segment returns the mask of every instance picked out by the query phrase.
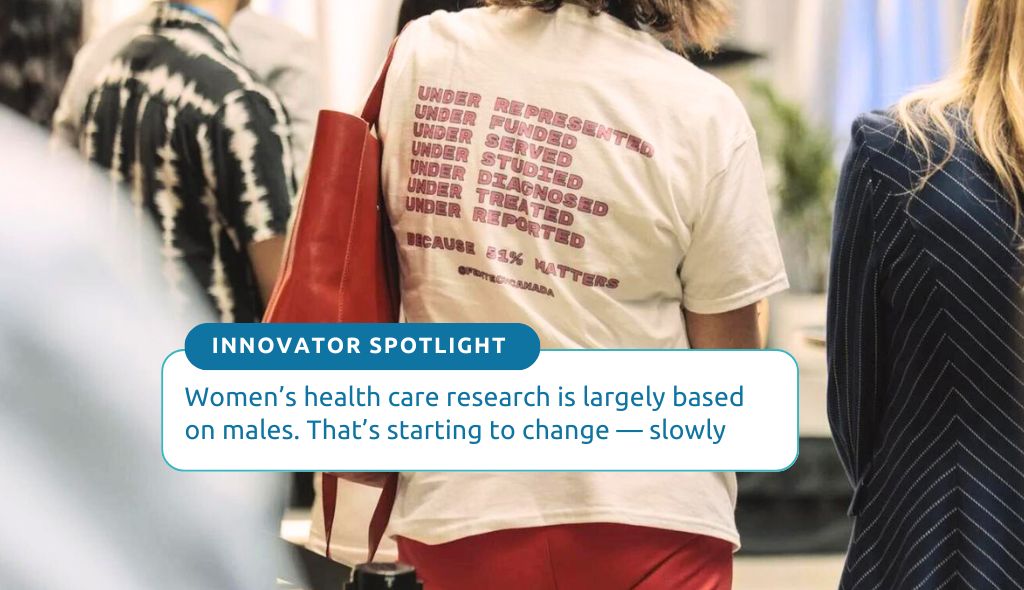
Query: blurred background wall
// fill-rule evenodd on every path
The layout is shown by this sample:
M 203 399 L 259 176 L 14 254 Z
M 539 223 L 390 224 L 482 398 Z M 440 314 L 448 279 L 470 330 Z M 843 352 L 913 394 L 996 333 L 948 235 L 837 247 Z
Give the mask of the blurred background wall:
M 811 119 L 830 128 L 838 135 L 845 135 L 854 116 L 862 111 L 881 108 L 891 104 L 909 89 L 936 79 L 949 67 L 959 49 L 963 15 L 968 0 L 752 0 L 736 0 L 738 8 L 734 40 L 766 55 L 760 70 L 786 97 L 799 103 Z
M 328 93 L 328 107 L 344 110 L 352 110 L 361 103 L 393 36 L 401 0 L 253 0 L 251 9 L 276 17 L 317 42 L 324 70 L 323 75 Z M 137 11 L 150 0 L 85 0 L 85 38 L 95 35 Z
M 785 97 L 800 104 L 811 119 L 844 135 L 855 113 L 889 104 L 909 88 L 934 79 L 948 67 L 959 46 L 962 17 L 967 0 L 738 0 L 733 42 L 765 55 L 758 68 Z M 371 82 L 393 34 L 401 0 L 254 0 L 252 9 L 275 16 L 317 41 L 322 54 L 330 104 L 338 108 L 354 108 Z M 85 0 L 87 38 L 138 10 L 148 0 Z

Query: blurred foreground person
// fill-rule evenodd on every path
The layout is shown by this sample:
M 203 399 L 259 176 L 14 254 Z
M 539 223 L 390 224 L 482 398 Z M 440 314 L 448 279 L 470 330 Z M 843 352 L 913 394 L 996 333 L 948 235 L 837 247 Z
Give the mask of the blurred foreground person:
M 279 476 L 176 473 L 162 461 L 160 441 L 160 365 L 167 353 L 180 347 L 188 328 L 210 317 L 192 310 L 175 319 L 167 312 L 166 293 L 159 271 L 157 242 L 148 224 L 142 232 L 113 231 L 107 222 L 132 216 L 124 203 L 109 203 L 109 183 L 72 153 L 48 156 L 46 135 L 0 107 L 0 188 L 0 386 L 0 458 L 5 472 L 0 480 L 0 555 L 0 589 L 61 590 L 72 588 L 179 590 L 191 588 L 249 590 L 273 587 L 275 578 L 289 570 L 278 535 L 285 483 Z
M 829 365 L 829 415 L 836 443 L 855 490 L 851 513 L 856 519 L 841 588 L 849 589 L 1023 588 L 1024 581 L 1024 255 L 1020 221 L 1024 196 L 1024 0 L 971 0 L 964 48 L 959 69 L 944 80 L 904 99 L 888 113 L 864 115 L 856 121 L 836 207 L 828 323 Z
M 237 46 L 242 62 L 257 75 L 258 79 L 269 87 L 281 101 L 288 114 L 296 176 L 300 178 L 304 173 L 313 136 L 318 111 L 325 101 L 317 48 L 313 42 L 278 19 L 260 14 L 249 8 L 239 11 L 230 24 L 228 30 L 230 38 Z M 83 115 L 97 75 L 137 36 L 149 34 L 160 4 L 153 1 L 138 13 L 90 40 L 76 56 L 53 121 L 54 134 L 71 145 L 77 145 Z
M 380 125 L 384 148 L 382 174 L 389 214 L 399 244 L 403 311 L 411 322 L 522 322 L 535 328 L 545 348 L 755 348 L 764 345 L 762 300 L 788 286 L 771 214 L 754 131 L 740 102 L 726 86 L 665 47 L 652 28 L 676 42 L 710 48 L 728 20 L 724 2 L 713 0 L 530 1 L 502 0 L 487 8 L 435 13 L 411 23 L 400 36 L 386 83 Z M 736 483 L 732 473 L 619 474 L 615 473 L 403 473 L 389 531 L 398 538 L 401 559 L 414 565 L 429 589 L 662 589 L 723 590 L 731 587 L 733 549 L 740 544 L 734 518 Z
M 260 320 L 279 268 L 295 184 L 287 115 L 274 94 L 263 86 L 243 63 L 224 29 L 243 4 L 236 0 L 199 0 L 189 3 L 158 3 L 148 34 L 136 37 L 102 71 L 87 103 L 78 148 L 87 158 L 110 170 L 111 179 L 127 184 L 134 204 L 149 211 L 158 221 L 171 289 L 179 294 L 185 279 L 176 262 L 184 262 L 205 291 L 220 321 L 251 322 Z
M 4 0 L 0 5 L 0 105 L 5 105 L 45 127 L 49 127 L 76 52 L 81 45 L 82 21 L 82 0 Z
M 324 101 L 316 49 L 311 42 L 276 19 L 261 15 L 246 7 L 233 18 L 228 28 L 231 39 L 237 44 L 241 60 L 278 95 L 287 111 L 297 175 L 303 174 L 313 134 L 317 110 Z M 88 99 L 96 77 L 132 40 L 149 38 L 153 33 L 153 24 L 163 9 L 160 3 L 151 3 L 138 13 L 89 42 L 78 55 L 54 121 L 54 135 L 77 146 Z M 366 556 L 366 528 L 378 494 L 370 488 L 347 482 L 339 482 L 339 494 L 332 539 L 332 557 L 349 566 L 362 562 Z M 312 528 L 307 548 L 321 555 L 327 553 L 322 511 L 314 511 Z M 380 549 L 380 559 L 397 559 L 397 550 L 389 539 Z M 264 160 L 254 159 L 253 166 L 263 166 Z M 320 477 L 316 476 L 314 485 L 318 495 Z M 221 319 L 231 319 L 222 312 Z M 223 142 L 220 149 L 228 151 Z

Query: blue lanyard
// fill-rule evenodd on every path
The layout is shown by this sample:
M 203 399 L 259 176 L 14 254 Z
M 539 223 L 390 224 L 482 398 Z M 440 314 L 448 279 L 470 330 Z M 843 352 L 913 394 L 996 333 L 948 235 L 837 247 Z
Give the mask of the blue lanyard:
M 210 21 L 220 26 L 219 21 L 209 12 L 193 5 L 175 2 L 171 2 L 168 4 L 172 7 L 192 13 L 200 17 Z

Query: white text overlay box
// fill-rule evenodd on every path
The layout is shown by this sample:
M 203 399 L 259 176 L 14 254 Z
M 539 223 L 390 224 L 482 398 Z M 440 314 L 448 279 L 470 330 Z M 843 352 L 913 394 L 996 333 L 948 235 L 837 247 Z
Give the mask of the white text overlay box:
M 519 371 L 208 371 L 193 368 L 182 351 L 168 356 L 163 369 L 163 450 L 168 465 L 181 470 L 380 471 L 774 471 L 788 468 L 798 455 L 798 368 L 792 357 L 780 351 L 559 351 L 543 351 L 533 367 Z

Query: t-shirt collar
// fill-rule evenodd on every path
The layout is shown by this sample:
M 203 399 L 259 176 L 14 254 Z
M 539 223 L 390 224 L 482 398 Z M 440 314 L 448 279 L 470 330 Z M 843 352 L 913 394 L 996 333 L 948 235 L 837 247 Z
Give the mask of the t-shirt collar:
M 199 32 L 211 39 L 217 48 L 237 55 L 238 52 L 226 29 L 206 11 L 191 5 L 177 2 L 157 2 L 158 10 L 153 24 L 155 28 L 188 29 Z

